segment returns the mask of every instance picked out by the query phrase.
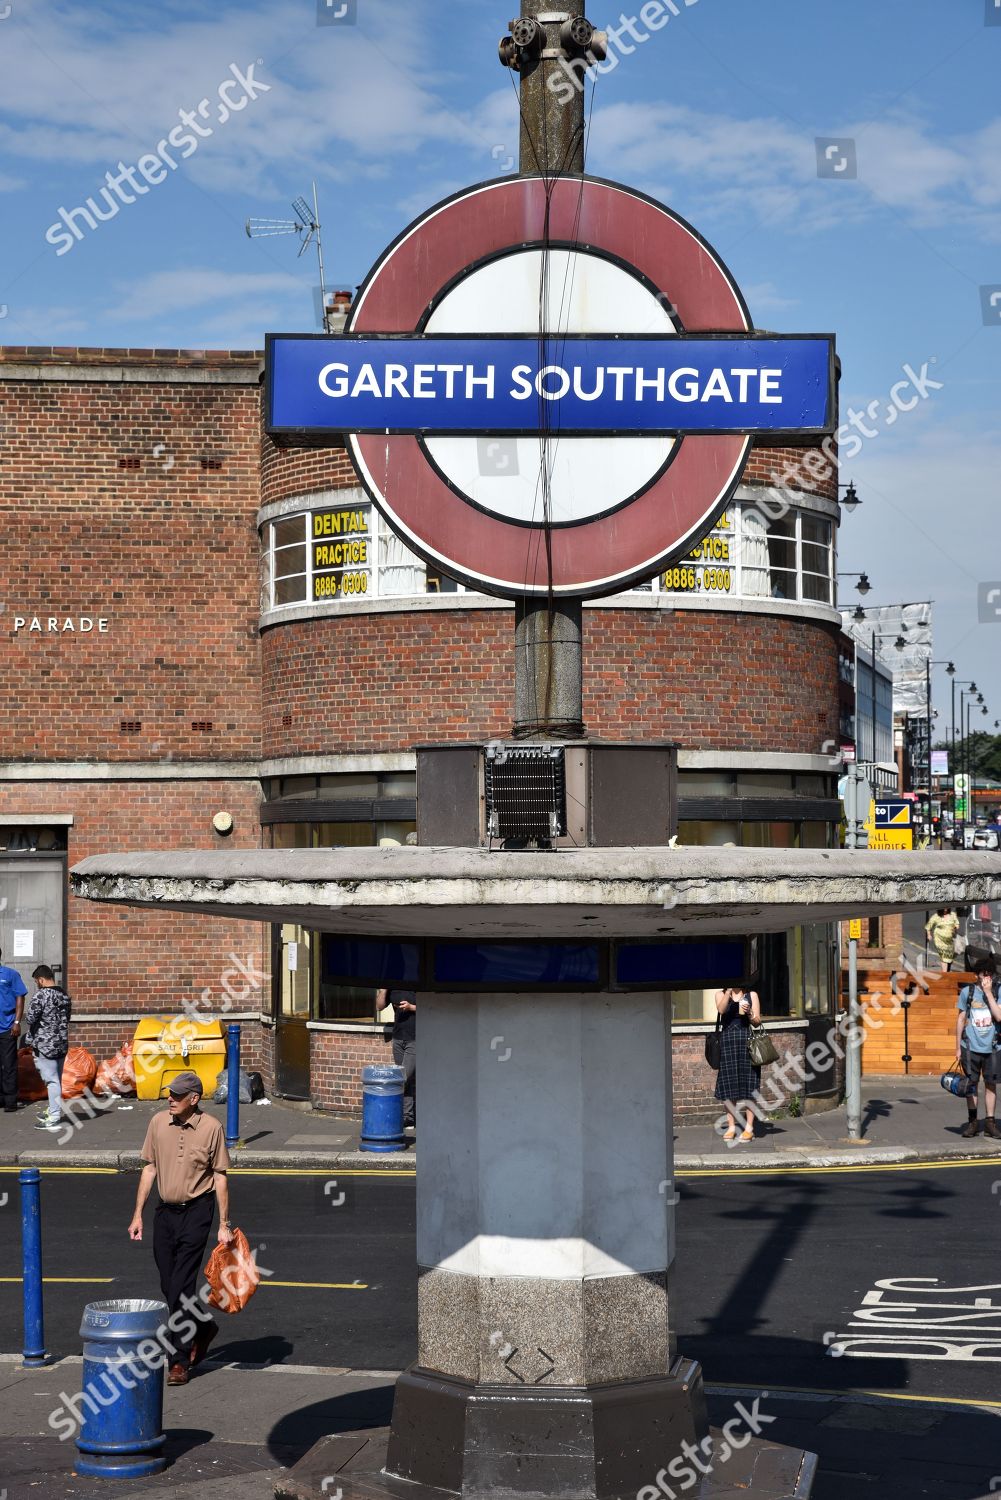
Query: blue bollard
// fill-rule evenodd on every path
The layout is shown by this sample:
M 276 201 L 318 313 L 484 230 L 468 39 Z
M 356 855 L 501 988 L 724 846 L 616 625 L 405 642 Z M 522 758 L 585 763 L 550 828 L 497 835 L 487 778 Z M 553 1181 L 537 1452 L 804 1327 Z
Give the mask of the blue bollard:
M 19 1173 L 22 1221 L 22 1254 L 24 1325 L 23 1368 L 38 1368 L 50 1363 L 51 1357 L 45 1347 L 44 1333 L 41 1229 L 40 1172 L 38 1168 L 23 1168 Z
M 226 1145 L 228 1149 L 235 1148 L 239 1140 L 239 1084 L 240 1062 L 240 1026 L 236 1023 L 228 1023 L 227 1028 L 227 1060 L 228 1082 L 226 1128 Z
M 360 1150 L 371 1152 L 389 1152 L 401 1149 L 406 1145 L 403 1123 L 404 1068 L 394 1065 L 372 1065 L 362 1069 L 362 1120 Z
M 79 1454 L 75 1467 L 78 1473 L 110 1478 L 134 1479 L 161 1472 L 165 1467 L 163 1420 L 164 1358 L 162 1348 L 149 1347 L 140 1354 L 140 1346 L 152 1340 L 169 1315 L 166 1303 L 142 1299 L 119 1299 L 86 1305 L 80 1331 L 84 1341 L 82 1391 L 79 1399 L 81 1426 L 76 1442 Z

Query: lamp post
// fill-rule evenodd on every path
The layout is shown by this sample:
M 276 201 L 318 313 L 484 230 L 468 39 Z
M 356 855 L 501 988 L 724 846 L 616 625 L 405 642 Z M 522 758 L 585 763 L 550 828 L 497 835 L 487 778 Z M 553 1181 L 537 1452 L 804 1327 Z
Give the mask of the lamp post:
M 926 709 L 927 735 L 926 754 L 927 788 L 925 821 L 930 840 L 932 830 L 931 797 L 932 786 L 931 765 L 932 713 L 931 708 L 931 668 L 936 665 L 944 665 L 950 678 L 954 678 L 955 664 L 950 660 L 932 660 L 929 656 L 926 660 Z
M 876 766 L 876 640 L 888 640 L 893 639 L 895 649 L 900 650 L 906 646 L 906 640 L 901 632 L 892 637 L 889 633 L 879 634 L 872 630 L 871 635 L 871 646 L 872 722 L 871 738 L 872 742 L 872 765 Z
M 977 686 L 973 680 L 965 681 L 958 681 L 953 677 L 952 686 L 951 762 L 952 766 L 951 772 L 953 793 L 952 807 L 953 815 L 953 843 L 955 844 L 957 826 L 956 809 L 957 800 L 956 793 L 956 778 L 958 773 L 956 731 L 955 698 L 955 692 L 957 685 L 963 690 L 960 694 L 960 733 L 962 733 L 962 707 L 964 692 L 967 687 L 975 691 Z

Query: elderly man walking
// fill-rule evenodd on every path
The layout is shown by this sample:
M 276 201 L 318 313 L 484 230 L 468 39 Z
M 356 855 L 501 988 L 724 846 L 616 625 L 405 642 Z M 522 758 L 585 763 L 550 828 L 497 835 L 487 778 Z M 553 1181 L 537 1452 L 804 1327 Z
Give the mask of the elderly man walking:
M 155 1181 L 160 1199 L 155 1211 L 153 1246 L 163 1296 L 171 1314 L 170 1326 L 176 1329 L 175 1315 L 183 1311 L 191 1316 L 199 1273 L 203 1263 L 215 1205 L 219 1208 L 218 1242 L 227 1245 L 234 1237 L 230 1226 L 227 1170 L 230 1164 L 221 1122 L 201 1111 L 202 1082 L 193 1071 L 181 1072 L 169 1085 L 168 1108 L 151 1119 L 141 1153 L 144 1165 L 139 1182 L 135 1210 L 128 1232 L 134 1242 L 143 1239 L 143 1208 Z M 192 1314 L 200 1320 L 192 1338 L 177 1332 L 175 1351 L 168 1369 L 167 1384 L 187 1384 L 189 1370 L 204 1357 L 219 1328 L 201 1306 Z

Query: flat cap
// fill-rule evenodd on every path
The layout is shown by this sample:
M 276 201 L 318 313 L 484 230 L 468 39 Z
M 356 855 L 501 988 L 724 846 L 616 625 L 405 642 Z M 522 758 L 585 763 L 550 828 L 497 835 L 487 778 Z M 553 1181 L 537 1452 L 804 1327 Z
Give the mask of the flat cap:
M 195 1072 L 190 1070 L 179 1073 L 171 1080 L 168 1086 L 168 1092 L 174 1096 L 182 1097 L 192 1092 L 197 1092 L 200 1096 L 203 1092 L 203 1082 Z

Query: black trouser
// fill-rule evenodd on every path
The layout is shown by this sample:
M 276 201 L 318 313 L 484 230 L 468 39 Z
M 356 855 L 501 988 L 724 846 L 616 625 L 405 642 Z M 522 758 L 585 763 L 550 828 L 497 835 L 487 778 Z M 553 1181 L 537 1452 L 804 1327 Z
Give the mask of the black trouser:
M 394 1064 L 402 1066 L 405 1074 L 403 1104 L 403 1113 L 404 1125 L 415 1126 L 416 1122 L 415 1093 L 416 1071 L 416 1042 L 414 1038 L 399 1038 L 393 1037 L 392 1050 Z
M 202 1322 L 181 1302 L 184 1295 L 194 1300 L 204 1259 L 215 1206 L 215 1193 L 210 1191 L 183 1207 L 161 1203 L 155 1211 L 153 1243 L 154 1257 L 160 1276 L 162 1294 L 171 1315 L 181 1313 L 167 1337 L 177 1352 L 176 1361 L 187 1362 L 194 1336 L 188 1324 L 195 1322 L 201 1327 L 213 1322 L 203 1304 L 198 1304 L 205 1317 Z M 171 1356 L 170 1363 L 175 1363 L 175 1356 Z
M 7 1110 L 16 1110 L 18 1089 L 17 1062 L 18 1038 L 9 1030 L 0 1034 L 0 1095 L 2 1095 L 3 1108 Z

